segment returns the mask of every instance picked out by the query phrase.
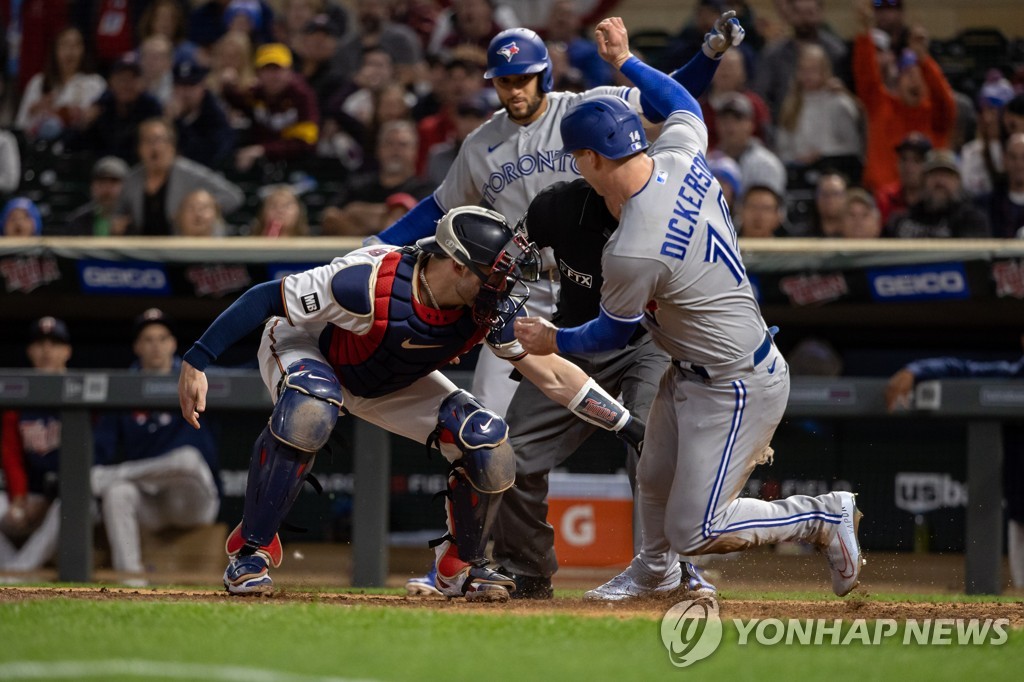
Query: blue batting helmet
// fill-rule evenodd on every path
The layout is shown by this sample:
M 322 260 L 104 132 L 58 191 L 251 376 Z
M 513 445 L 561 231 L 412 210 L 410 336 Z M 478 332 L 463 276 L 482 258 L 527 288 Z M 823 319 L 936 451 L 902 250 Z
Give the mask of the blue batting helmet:
M 498 33 L 490 42 L 487 52 L 487 70 L 484 75 L 485 80 L 501 76 L 543 73 L 540 82 L 541 90 L 546 93 L 553 89 L 552 65 L 546 45 L 537 33 L 525 28 L 511 28 Z
M 570 108 L 561 121 L 560 126 L 564 152 L 569 153 L 576 150 L 589 149 L 609 159 L 618 159 L 646 149 L 649 145 L 638 113 L 621 97 L 610 95 L 602 95 L 581 100 Z

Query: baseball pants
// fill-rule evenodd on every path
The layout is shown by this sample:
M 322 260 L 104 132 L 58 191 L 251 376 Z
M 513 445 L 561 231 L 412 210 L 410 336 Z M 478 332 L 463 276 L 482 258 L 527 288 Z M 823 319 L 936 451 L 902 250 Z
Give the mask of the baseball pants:
M 60 499 L 51 502 L 40 525 L 19 548 L 15 548 L 14 544 L 0 532 L 0 570 L 18 572 L 27 572 L 37 570 L 55 556 L 58 543 L 60 527 Z M 0 516 L 4 514 L 4 509 L 0 507 Z
M 554 530 L 547 521 L 548 472 L 563 462 L 599 428 L 580 419 L 564 407 L 553 402 L 531 383 L 524 380 L 519 385 L 508 411 L 511 441 L 516 454 L 516 482 L 514 487 L 506 491 L 493 530 L 495 561 L 513 573 L 520 575 L 551 577 L 558 569 L 554 546 Z M 645 334 L 635 346 L 631 345 L 621 350 L 582 356 L 565 356 L 592 377 L 613 396 L 621 393 L 623 402 L 631 412 L 645 419 L 657 390 L 658 381 L 668 366 L 669 357 L 655 345 Z M 627 461 L 632 483 L 636 463 L 636 453 L 630 448 Z
M 389 431 L 424 444 L 438 423 L 440 405 L 447 396 L 460 389 L 440 372 L 435 371 L 405 388 L 377 398 L 366 398 L 353 395 L 342 385 L 344 411 Z M 261 376 L 272 398 L 276 403 L 279 384 L 287 368 L 294 362 L 305 359 L 313 359 L 330 365 L 320 352 L 317 340 L 302 328 L 290 326 L 285 318 L 272 318 L 266 325 L 258 354 Z M 463 454 L 454 444 L 440 443 L 442 453 L 450 463 L 460 459 Z M 480 356 L 494 356 L 486 348 Z M 509 362 L 502 360 L 503 365 L 510 368 Z
M 214 523 L 219 509 L 219 498 L 212 472 L 198 449 L 191 446 L 182 446 L 157 457 L 123 462 L 117 465 L 95 465 L 91 472 L 92 493 L 101 500 L 102 516 L 111 549 L 113 567 L 119 572 L 142 573 L 143 569 L 139 529 L 189 528 Z
M 830 542 L 841 518 L 841 503 L 835 492 L 815 497 L 795 496 L 771 502 L 738 497 L 755 466 L 766 459 L 768 446 L 787 405 L 790 383 L 788 366 L 774 345 L 766 358 L 751 371 L 709 383 L 693 373 L 671 366 L 662 378 L 649 417 L 643 455 L 637 471 L 643 544 L 633 564 L 653 575 L 665 575 L 681 554 L 712 554 L 733 552 L 757 545 L 798 540 L 820 545 Z

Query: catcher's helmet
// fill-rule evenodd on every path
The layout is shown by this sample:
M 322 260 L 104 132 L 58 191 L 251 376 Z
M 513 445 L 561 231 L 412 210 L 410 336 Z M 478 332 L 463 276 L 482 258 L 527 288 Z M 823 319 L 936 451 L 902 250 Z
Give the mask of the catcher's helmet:
M 525 303 L 530 291 L 523 281 L 536 281 L 540 259 L 536 246 L 529 242 L 522 232 L 514 230 L 500 213 L 477 206 L 465 206 L 450 210 L 438 221 L 435 236 L 419 240 L 416 245 L 425 252 L 447 256 L 469 268 L 482 282 L 472 310 L 477 323 L 499 330 L 512 320 Z M 488 274 L 480 266 L 492 269 Z
M 491 40 L 487 52 L 487 70 L 484 75 L 485 80 L 501 76 L 543 73 L 540 80 L 540 87 L 543 92 L 550 92 L 553 88 L 552 65 L 546 45 L 537 33 L 527 28 L 512 28 L 500 32 Z
M 649 145 L 638 113 L 621 97 L 610 95 L 601 95 L 582 100 L 572 106 L 561 120 L 560 129 L 563 142 L 563 151 L 567 153 L 582 149 L 590 149 L 609 159 L 619 159 L 646 149 Z

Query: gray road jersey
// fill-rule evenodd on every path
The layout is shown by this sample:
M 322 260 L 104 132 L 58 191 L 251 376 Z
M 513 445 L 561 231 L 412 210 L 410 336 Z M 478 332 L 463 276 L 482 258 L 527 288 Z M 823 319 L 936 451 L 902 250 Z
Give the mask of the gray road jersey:
M 482 203 L 499 211 L 513 224 L 526 212 L 532 199 L 542 190 L 558 181 L 571 181 L 580 177 L 572 156 L 560 153 L 563 145 L 560 130 L 560 123 L 567 110 L 580 99 L 601 94 L 611 94 L 625 97 L 629 88 L 608 86 L 596 88 L 582 93 L 553 92 L 547 94 L 548 108 L 540 118 L 526 127 L 512 122 L 504 110 L 499 111 L 467 137 L 445 179 L 434 195 L 443 211 L 462 205 Z
M 602 290 L 602 307 L 613 318 L 644 321 L 657 344 L 674 358 L 702 365 L 713 365 L 739 359 L 753 352 L 762 342 L 766 329 L 739 254 L 735 231 L 719 185 L 706 164 L 707 131 L 702 121 L 691 113 L 677 112 L 668 118 L 660 136 L 648 152 L 655 166 L 647 185 L 624 204 L 619 227 L 604 248 L 602 266 L 605 280 Z

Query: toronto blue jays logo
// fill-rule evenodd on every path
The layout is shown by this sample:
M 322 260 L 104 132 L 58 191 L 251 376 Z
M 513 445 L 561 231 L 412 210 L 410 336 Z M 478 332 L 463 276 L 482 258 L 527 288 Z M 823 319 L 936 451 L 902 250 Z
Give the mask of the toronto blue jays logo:
M 520 52 L 520 51 L 515 42 L 511 42 L 497 49 L 497 54 L 503 56 L 510 62 L 514 56 Z

